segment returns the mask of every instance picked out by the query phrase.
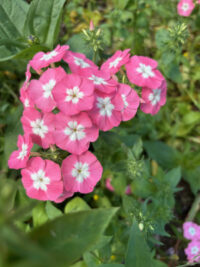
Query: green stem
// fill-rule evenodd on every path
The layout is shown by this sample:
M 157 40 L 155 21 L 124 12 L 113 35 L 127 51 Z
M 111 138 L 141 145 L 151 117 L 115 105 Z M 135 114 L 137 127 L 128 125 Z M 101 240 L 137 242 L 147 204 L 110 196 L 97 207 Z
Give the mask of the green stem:
M 195 217 L 197 212 L 199 211 L 200 205 L 200 192 L 195 198 L 195 199 L 190 210 L 189 211 L 189 212 L 185 220 L 186 221 L 193 221 Z
M 12 89 L 5 83 L 4 86 L 7 90 L 13 97 L 17 103 L 21 103 L 20 102 L 18 97 Z

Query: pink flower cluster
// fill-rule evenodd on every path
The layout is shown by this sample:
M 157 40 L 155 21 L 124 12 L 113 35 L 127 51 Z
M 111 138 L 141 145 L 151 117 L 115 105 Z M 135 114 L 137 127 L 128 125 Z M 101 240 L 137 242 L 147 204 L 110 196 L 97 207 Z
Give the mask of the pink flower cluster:
M 25 136 L 18 136 L 18 150 L 12 153 L 8 162 L 9 168 L 22 169 L 22 182 L 28 196 L 40 200 L 48 200 L 60 202 L 77 192 L 84 193 L 92 192 L 96 184 L 101 178 L 103 169 L 96 157 L 89 151 L 90 143 L 96 141 L 99 135 L 99 130 L 107 131 L 117 126 L 123 121 L 128 121 L 134 117 L 141 101 L 141 110 L 146 113 L 156 114 L 166 101 L 166 81 L 157 68 L 157 61 L 141 56 L 130 57 L 129 49 L 117 52 L 99 67 L 90 60 L 83 54 L 70 51 L 68 46 L 58 46 L 52 51 L 47 53 L 41 52 L 37 53 L 27 65 L 26 79 L 20 91 L 20 99 L 24 107 L 23 114 L 21 120 Z M 60 165 L 48 159 L 41 159 L 42 152 L 36 157 L 32 157 L 31 150 L 34 143 L 45 149 L 62 150 L 72 153 L 64 159 Z M 119 83 L 116 74 L 125 64 L 129 81 L 142 88 L 141 100 L 136 91 L 126 84 Z M 56 65 L 62 60 L 68 64 L 71 73 L 67 73 L 63 67 Z M 31 79 L 31 68 L 40 75 L 39 79 Z
M 191 241 L 188 245 L 188 246 L 185 250 L 186 256 L 187 254 L 188 261 L 193 262 L 198 262 L 200 259 L 200 226 L 192 222 L 185 222 L 183 225 L 183 233 L 185 238 L 191 240 Z
M 179 15 L 187 17 L 188 15 L 189 17 L 195 7 L 195 5 L 193 1 L 194 0 L 180 0 L 177 6 L 177 10 Z M 196 0 L 198 1 L 195 3 L 200 4 L 200 0 Z

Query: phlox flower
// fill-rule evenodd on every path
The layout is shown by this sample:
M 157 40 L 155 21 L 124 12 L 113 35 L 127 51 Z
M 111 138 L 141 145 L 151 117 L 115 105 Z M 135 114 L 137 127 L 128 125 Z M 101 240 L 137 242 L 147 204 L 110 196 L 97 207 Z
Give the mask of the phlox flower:
M 64 114 L 60 112 L 60 113 L 56 114 L 55 125 L 55 129 L 54 136 L 56 145 L 62 149 L 74 154 L 78 154 L 79 155 L 88 150 L 90 142 L 93 142 L 97 140 L 99 132 L 98 127 L 94 126 L 91 120 L 85 112 L 82 112 L 77 115 L 71 116 L 67 116 Z
M 63 160 L 61 169 L 63 177 L 64 185 L 65 190 L 72 192 L 77 192 L 84 193 L 84 194 L 92 192 L 94 188 L 97 183 L 101 178 L 103 169 L 100 163 L 97 159 L 91 152 L 87 151 L 85 153 L 78 156 L 79 155 L 72 155 L 68 156 L 65 160 Z
M 31 198 L 45 201 L 48 200 L 54 201 L 57 200 L 62 193 L 63 191 L 63 182 L 61 179 L 61 173 L 60 166 L 52 161 L 50 160 L 43 160 L 42 158 L 38 157 L 34 157 L 29 160 L 27 164 L 27 167 L 21 171 L 22 178 L 22 182 L 28 196 Z
M 188 245 L 188 247 L 184 250 L 186 255 L 187 255 L 187 257 L 188 261 L 192 262 L 196 262 L 200 260 L 200 241 L 198 240 L 195 240 L 191 241 Z
M 60 203 L 67 199 L 68 198 L 72 197 L 74 194 L 74 192 L 69 192 L 64 189 L 62 194 L 56 199 L 53 201 L 56 203 Z
M 93 94 L 94 90 L 94 87 L 92 83 L 86 79 L 75 74 L 66 74 L 65 78 L 62 79 L 54 88 L 52 92 L 58 108 L 61 111 L 67 115 L 73 115 L 77 114 L 81 111 L 83 111 L 90 110 L 93 106 L 94 98 Z
M 115 52 L 115 54 L 102 64 L 101 69 L 103 71 L 107 73 L 110 73 L 111 75 L 117 73 L 121 67 L 129 61 L 130 54 L 129 53 L 130 49 L 127 49 L 123 51 L 119 50 Z
M 25 133 L 30 135 L 33 142 L 46 149 L 46 147 L 47 149 L 50 145 L 55 143 L 53 138 L 54 124 L 54 117 L 55 115 L 51 113 L 46 113 L 44 114 L 32 108 L 30 108 L 24 110 L 23 115 L 21 119 L 22 125 Z
M 94 69 L 82 69 L 79 73 L 81 76 L 86 77 L 87 77 L 88 80 L 92 81 L 93 85 L 94 85 L 95 89 L 101 92 L 109 94 L 110 93 L 112 93 L 116 91 L 117 81 L 111 78 L 110 74 L 106 72 L 100 70 Z
M 106 184 L 106 187 L 109 191 L 114 192 L 114 188 L 111 183 L 111 178 L 107 178 L 106 181 L 105 186 Z
M 56 62 L 61 61 L 61 60 L 64 56 L 66 52 L 69 48 L 69 46 L 67 45 L 62 45 L 64 46 L 57 45 L 57 47 L 53 50 L 50 52 L 45 53 L 43 52 L 38 52 L 33 58 L 30 62 L 31 67 L 36 71 L 38 72 L 43 68 L 48 67 L 51 63 L 55 63 Z
M 89 115 L 92 119 L 92 121 L 96 124 L 99 129 L 103 131 L 107 131 L 113 128 L 114 127 L 119 126 L 120 123 L 122 118 L 121 113 L 122 109 L 124 108 L 124 104 L 121 95 L 118 93 L 113 94 L 109 94 L 101 93 L 97 91 L 95 95 L 95 101 L 93 109 L 89 111 Z
M 156 69 L 158 65 L 156 61 L 150 58 L 141 56 L 135 56 L 131 57 L 129 62 L 126 65 L 127 75 L 130 82 L 139 86 L 146 87 L 153 89 L 158 88 L 161 84 L 164 78 L 160 72 Z
M 20 90 L 20 101 L 23 103 L 24 109 L 29 108 L 34 108 L 34 102 L 31 100 L 27 90 L 24 90 L 22 87 Z
M 98 69 L 98 66 L 97 66 L 83 54 L 82 53 L 78 53 L 70 51 L 67 51 L 67 52 L 64 57 L 63 60 L 68 63 L 70 69 L 73 73 L 77 73 L 82 69 L 87 69 L 89 68 Z
M 31 81 L 28 88 L 28 92 L 30 97 L 37 107 L 38 108 L 42 110 L 44 112 L 48 112 L 52 111 L 55 107 L 56 103 L 53 98 L 52 91 L 56 84 L 66 76 L 66 74 L 63 68 L 59 67 L 57 68 L 48 69 L 40 76 L 39 80 L 31 80 Z
M 161 86 L 156 89 L 142 88 L 142 97 L 143 103 L 141 103 L 141 110 L 145 113 L 151 114 L 154 115 L 159 111 L 161 106 L 162 106 L 166 103 L 166 99 L 167 85 L 165 80 L 164 79 L 161 85 Z
M 18 149 L 17 151 L 13 151 L 9 158 L 8 163 L 9 168 L 14 169 L 26 168 L 27 162 L 29 158 L 31 149 L 33 145 L 29 135 L 25 135 L 23 136 L 19 135 L 17 145 Z
M 122 116 L 122 121 L 127 121 L 133 118 L 135 115 L 137 111 L 140 101 L 140 99 L 138 95 L 135 90 L 132 89 L 129 85 L 123 84 L 119 84 L 118 91 L 119 95 L 120 94 L 123 101 L 124 106 L 121 112 Z
M 177 7 L 178 13 L 179 15 L 187 17 L 188 16 L 191 14 L 195 6 L 193 2 L 193 0 L 182 0 L 178 3 Z
M 183 231 L 184 237 L 190 240 L 192 240 L 199 239 L 200 241 L 200 226 L 192 222 L 185 222 L 183 225 Z

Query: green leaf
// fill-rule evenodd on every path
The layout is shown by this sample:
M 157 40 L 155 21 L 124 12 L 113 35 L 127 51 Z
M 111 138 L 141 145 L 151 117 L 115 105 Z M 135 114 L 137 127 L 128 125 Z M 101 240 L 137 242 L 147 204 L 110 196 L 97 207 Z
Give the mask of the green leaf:
M 148 141 L 144 142 L 144 147 L 148 154 L 150 158 L 156 161 L 161 166 L 167 169 L 171 169 L 172 168 L 177 167 L 180 157 L 179 153 L 176 150 L 162 142 L 158 141 Z
M 166 45 L 170 39 L 170 37 L 169 32 L 165 29 L 159 29 L 156 33 L 155 37 L 156 41 L 156 44 L 159 49 L 161 49 L 165 48 Z
M 189 184 L 193 193 L 196 195 L 200 189 L 200 178 L 199 180 L 200 174 L 200 167 L 197 167 L 193 169 L 185 169 L 183 170 L 183 174 L 184 180 L 186 180 Z
M 88 58 L 92 59 L 93 53 L 93 49 L 87 45 L 86 41 L 83 38 L 83 34 L 76 34 L 74 35 L 70 38 L 69 39 L 67 42 L 67 43 L 70 47 L 70 51 L 71 50 L 74 52 L 84 53 Z
M 61 262 L 65 262 L 66 266 L 70 265 L 77 260 L 82 256 L 84 252 L 88 251 L 98 240 L 103 233 L 111 219 L 116 212 L 118 208 L 112 208 L 108 209 L 99 209 L 76 212 L 67 214 L 53 220 L 33 230 L 31 237 L 34 241 L 36 243 L 40 245 L 43 250 L 48 251 L 49 255 L 56 260 L 58 264 Z
M 43 224 L 48 221 L 48 217 L 45 209 L 45 204 L 44 202 L 40 202 L 36 207 L 35 206 L 32 212 L 33 219 L 33 223 L 34 227 L 37 227 Z
M 165 175 L 165 179 L 172 187 L 176 187 L 179 182 L 181 178 L 181 169 L 182 168 L 178 167 L 176 168 L 175 168 L 171 170 Z
M 122 264 L 115 263 L 111 263 L 109 264 L 102 264 L 98 267 L 124 267 L 124 265 Z
M 23 38 L 23 30 L 26 17 L 28 9 L 28 5 L 25 1 L 21 0 L 14 1 L 12 0 L 1 0 L 0 5 L 0 16 L 1 20 L 0 27 L 0 61 L 2 61 L 7 60 L 11 58 L 20 51 L 20 46 L 22 46 L 22 43 L 15 41 L 18 39 Z
M 53 219 L 58 217 L 62 215 L 62 212 L 58 209 L 49 201 L 47 201 L 45 207 L 46 213 L 49 219 Z
M 64 213 L 68 213 L 80 211 L 86 210 L 90 210 L 91 209 L 89 205 L 81 198 L 80 197 L 76 197 L 74 198 L 66 204 L 64 211 Z
M 37 37 L 42 45 L 45 45 L 51 49 L 52 49 L 57 39 L 60 27 L 62 11 L 63 11 L 63 7 L 66 0 L 51 0 L 45 1 L 45 6 L 43 0 L 33 0 L 30 5 L 25 24 L 25 26 L 24 30 L 27 35 L 32 35 Z
M 140 231 L 136 221 L 134 221 L 134 222 L 131 229 L 130 236 L 127 249 L 125 260 L 125 267 L 151 267 L 160 266 L 158 265 L 160 262 L 155 260 L 152 258 L 152 254 L 145 240 L 143 233 Z M 163 267 L 166 266 L 164 263 Z

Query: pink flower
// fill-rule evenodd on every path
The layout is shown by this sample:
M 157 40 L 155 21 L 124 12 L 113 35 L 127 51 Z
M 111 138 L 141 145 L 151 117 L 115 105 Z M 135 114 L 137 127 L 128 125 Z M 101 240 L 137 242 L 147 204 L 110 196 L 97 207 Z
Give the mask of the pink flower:
M 49 200 L 53 201 L 57 200 L 60 195 L 62 194 L 63 190 L 63 182 L 61 179 L 61 173 L 60 166 L 52 161 L 50 160 L 43 160 L 42 158 L 38 157 L 34 157 L 29 160 L 27 164 L 27 167 L 21 171 L 23 185 L 26 190 L 27 195 L 31 198 L 46 201 L 44 200 Z
M 62 46 L 58 45 L 57 46 L 53 51 L 45 53 L 43 52 L 38 52 L 33 58 L 30 62 L 31 67 L 36 71 L 39 72 L 41 69 L 42 68 L 48 67 L 51 63 L 55 63 L 56 62 L 61 61 L 61 60 L 64 56 L 66 52 L 69 48 L 69 46 L 65 45 Z
M 154 60 L 150 58 L 141 56 L 134 56 L 132 57 L 131 57 L 129 62 L 126 65 L 127 74 L 129 81 L 139 86 L 147 87 L 153 89 L 158 88 L 161 84 L 164 78 L 163 77 L 161 73 L 157 70 L 156 71 L 157 66 L 157 62 Z
M 130 195 L 132 194 L 131 186 L 129 185 L 126 187 L 125 194 Z
M 99 180 L 100 180 L 102 175 L 103 169 L 100 163 L 97 159 L 91 152 L 87 151 L 85 153 L 78 156 L 79 155 L 72 155 L 68 156 L 65 160 L 63 160 L 61 169 L 63 177 L 65 190 L 72 192 L 77 192 L 84 193 L 84 194 L 92 192 L 95 186 Z
M 199 226 L 196 224 L 192 222 L 185 222 L 183 225 L 183 231 L 184 237 L 190 240 L 192 240 L 199 239 L 200 241 L 200 226 Z
M 200 242 L 199 240 L 197 241 L 198 240 L 194 240 L 192 241 L 187 245 L 189 246 L 185 249 L 185 253 L 187 256 L 188 261 L 192 262 L 196 262 L 200 260 Z
M 109 191 L 114 192 L 114 188 L 111 183 L 111 178 L 107 178 L 106 181 L 106 187 Z
M 31 149 L 33 145 L 29 135 L 25 135 L 23 136 L 19 135 L 17 144 L 18 150 L 11 153 L 8 163 L 9 168 L 14 169 L 18 169 L 26 167 L 28 159 L 29 159 Z
M 73 192 L 69 192 L 64 189 L 62 194 L 56 199 L 55 198 L 54 202 L 59 203 L 60 203 L 67 199 L 68 198 L 72 197 L 74 194 Z
M 118 84 L 119 83 L 115 80 L 111 78 L 110 74 L 100 70 L 94 69 L 89 69 L 85 70 L 83 69 L 78 73 L 84 77 L 88 77 L 86 78 L 91 81 L 94 85 L 95 89 L 96 89 L 101 92 L 107 93 L 108 94 L 112 93 L 116 91 L 116 87 Z
M 23 127 L 25 133 L 30 135 L 33 142 L 41 146 L 46 149 L 46 147 L 47 149 L 50 145 L 55 143 L 53 138 L 54 124 L 54 114 L 48 113 L 43 114 L 36 110 L 31 108 L 24 110 L 21 120 Z
M 142 88 L 142 98 L 145 103 L 141 103 L 141 109 L 144 113 L 148 113 L 154 115 L 159 111 L 161 106 L 162 106 L 166 103 L 166 99 L 167 85 L 165 80 L 164 80 L 161 85 L 161 86 L 156 89 Z
M 196 5 L 194 5 L 192 0 L 181 0 L 178 4 L 177 6 L 178 14 L 182 16 L 186 16 L 186 17 L 190 15 L 192 12 L 195 6 Z
M 99 132 L 98 128 L 94 126 L 92 122 L 88 116 L 87 113 L 83 112 L 77 115 L 71 116 L 67 116 L 62 113 L 58 113 L 56 116 L 55 125 L 56 125 L 56 129 L 54 134 L 55 140 L 56 145 L 62 149 L 74 154 L 78 154 L 79 155 L 88 150 L 90 142 L 93 142 L 97 140 Z
M 129 61 L 130 54 L 129 53 L 130 49 L 127 49 L 123 51 L 119 50 L 115 52 L 115 54 L 106 61 L 105 61 L 101 67 L 101 70 L 105 72 L 112 74 L 110 75 L 117 73 L 121 67 Z
M 34 104 L 32 100 L 31 100 L 27 90 L 24 90 L 22 87 L 20 90 L 20 101 L 23 103 L 24 109 L 29 108 L 34 108 Z
M 127 121 L 133 118 L 135 115 L 137 111 L 140 101 L 140 99 L 135 90 L 132 89 L 129 85 L 123 84 L 119 84 L 119 88 L 118 91 L 122 98 L 124 106 L 121 112 L 122 116 L 122 121 Z
M 30 66 L 31 68 L 30 63 L 28 63 L 27 68 L 25 75 L 26 78 L 24 84 L 23 82 L 23 87 L 22 85 L 21 90 L 26 90 L 28 86 L 29 82 L 29 81 L 31 77 Z
M 94 100 L 93 91 L 94 91 L 94 87 L 92 83 L 86 79 L 75 74 L 66 74 L 66 77 L 59 82 L 54 88 L 53 91 L 53 95 L 57 105 L 58 109 L 67 115 L 73 115 L 77 114 L 81 111 L 84 111 L 92 109 Z
M 63 68 L 61 67 L 57 67 L 59 68 L 48 69 L 40 76 L 39 80 L 32 80 L 28 88 L 29 95 L 32 100 L 36 105 L 36 106 L 44 112 L 49 112 L 53 110 L 55 108 L 56 104 L 53 98 L 52 91 L 56 84 L 66 76 L 66 74 Z
M 80 73 L 78 72 L 82 69 L 88 69 L 90 68 L 94 69 L 98 69 L 98 66 L 97 66 L 83 54 L 82 53 L 78 53 L 70 51 L 67 51 L 67 52 L 64 57 L 63 60 L 67 62 L 71 71 L 74 73 Z
M 107 131 L 119 125 L 121 121 L 121 112 L 124 107 L 124 104 L 120 94 L 117 93 L 109 95 L 103 93 L 97 92 L 96 91 L 95 97 L 96 95 L 94 106 L 93 108 L 89 113 L 90 116 L 99 129 L 103 131 Z

